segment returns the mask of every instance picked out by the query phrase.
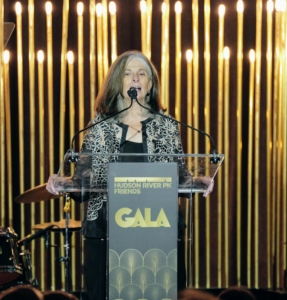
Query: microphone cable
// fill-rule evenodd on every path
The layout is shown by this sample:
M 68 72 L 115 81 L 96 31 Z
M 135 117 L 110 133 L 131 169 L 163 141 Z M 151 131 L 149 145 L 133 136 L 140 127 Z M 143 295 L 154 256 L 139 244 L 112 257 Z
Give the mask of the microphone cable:
M 132 101 L 133 100 L 134 100 L 143 108 L 150 111 L 151 113 L 162 116 L 162 117 L 167 118 L 179 124 L 196 131 L 208 137 L 212 145 L 212 149 L 211 154 L 213 154 L 213 157 L 210 158 L 210 162 L 213 164 L 217 164 L 220 160 L 220 158 L 216 150 L 215 143 L 212 137 L 204 131 L 201 130 L 186 124 L 171 117 L 155 111 L 147 107 L 146 107 L 140 103 L 139 102 L 137 98 L 137 93 L 136 89 L 132 87 L 128 92 L 127 92 Z
M 75 133 L 72 139 L 71 144 L 71 148 L 67 151 L 71 153 L 71 154 L 69 158 L 69 162 L 75 162 L 78 160 L 78 156 L 75 155 L 74 144 L 75 139 L 81 132 L 85 131 L 90 128 L 94 126 L 98 125 L 107 120 L 114 117 L 123 112 L 127 110 L 131 107 L 133 103 L 133 99 L 131 99 L 131 102 L 129 106 L 122 110 L 121 110 L 118 112 L 103 119 L 96 123 L 90 125 L 82 129 Z

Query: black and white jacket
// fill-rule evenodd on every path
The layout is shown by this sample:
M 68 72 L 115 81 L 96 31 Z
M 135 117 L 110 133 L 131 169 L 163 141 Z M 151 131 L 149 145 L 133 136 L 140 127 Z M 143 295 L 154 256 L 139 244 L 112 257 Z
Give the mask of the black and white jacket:
M 106 186 L 107 182 L 107 162 L 121 162 L 121 156 L 117 156 L 117 153 L 124 153 L 124 148 L 128 127 L 128 125 L 124 124 L 117 120 L 108 120 L 96 125 L 99 122 L 104 118 L 99 115 L 91 121 L 88 126 L 94 123 L 95 125 L 87 130 L 82 146 L 81 153 L 96 153 L 102 155 L 89 156 L 89 161 L 80 159 L 77 164 L 74 176 L 74 181 L 80 180 L 85 172 L 89 169 L 89 177 L 91 188 L 96 188 L 100 186 Z M 183 150 L 177 123 L 170 117 L 166 115 L 164 116 L 156 115 L 143 121 L 142 122 L 143 153 L 151 154 L 151 156 L 144 156 L 144 162 L 178 162 L 179 168 L 179 173 L 181 177 L 190 177 L 186 169 L 184 161 L 181 157 L 169 156 L 171 154 L 182 154 Z M 87 211 L 86 216 L 83 222 L 82 232 L 85 237 L 96 238 L 106 238 L 106 210 L 107 192 L 90 192 L 88 196 L 83 200 L 88 200 Z M 70 196 L 76 201 L 83 201 L 82 198 L 75 195 Z M 152 154 L 157 154 L 157 156 L 152 156 Z M 181 228 L 184 224 L 179 225 Z

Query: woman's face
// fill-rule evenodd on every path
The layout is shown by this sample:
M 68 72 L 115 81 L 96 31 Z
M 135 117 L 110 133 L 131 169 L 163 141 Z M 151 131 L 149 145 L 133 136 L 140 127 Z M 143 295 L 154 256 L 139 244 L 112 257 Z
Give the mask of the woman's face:
M 145 63 L 141 58 L 133 57 L 127 64 L 124 73 L 122 83 L 122 89 L 123 87 L 122 94 L 123 94 L 125 99 L 130 99 L 127 93 L 127 91 L 131 88 L 135 88 L 137 91 L 137 99 L 140 100 L 146 99 L 145 98 L 147 94 L 150 90 L 152 86 L 152 82 L 149 75 L 146 64 Z

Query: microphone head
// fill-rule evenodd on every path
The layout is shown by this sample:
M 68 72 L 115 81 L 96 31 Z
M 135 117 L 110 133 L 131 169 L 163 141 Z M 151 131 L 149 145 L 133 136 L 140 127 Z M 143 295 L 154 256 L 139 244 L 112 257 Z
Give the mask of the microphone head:
M 213 157 L 210 158 L 210 163 L 212 164 L 216 164 L 220 162 L 220 157 L 219 157 L 217 152 L 215 149 L 212 151 Z
M 133 100 L 134 99 L 136 99 L 137 95 L 137 90 L 135 88 L 131 87 L 127 92 L 128 96 Z
M 76 155 L 75 154 L 73 150 L 71 154 L 71 155 L 68 159 L 69 162 L 74 163 L 78 161 L 79 157 Z

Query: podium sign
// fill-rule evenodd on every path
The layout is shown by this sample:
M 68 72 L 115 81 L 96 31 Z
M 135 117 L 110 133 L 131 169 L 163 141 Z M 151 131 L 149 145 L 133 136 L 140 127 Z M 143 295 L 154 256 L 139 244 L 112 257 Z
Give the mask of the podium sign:
M 177 225 L 178 195 L 189 198 L 189 202 L 185 212 L 186 219 L 185 242 L 187 247 L 185 253 L 187 272 L 187 283 L 189 287 L 193 287 L 193 214 L 192 193 L 204 193 L 208 187 L 203 183 L 206 176 L 213 180 L 224 160 L 224 154 L 166 154 L 167 162 L 172 156 L 175 161 L 180 159 L 184 160 L 190 178 L 186 178 L 185 174 L 178 176 L 177 163 L 161 163 L 157 162 L 147 163 L 122 163 L 120 157 L 142 157 L 146 160 L 160 161 L 165 154 L 161 153 L 152 154 L 146 153 L 103 153 L 85 152 L 79 153 L 68 151 L 65 156 L 55 180 L 55 188 L 60 193 L 76 193 L 82 196 L 82 203 L 86 200 L 87 193 L 108 193 L 109 217 L 109 267 L 106 272 L 109 281 L 107 294 L 109 300 L 116 299 L 176 299 L 177 243 Z M 77 168 L 71 168 L 71 162 L 77 161 Z M 86 206 L 82 204 L 82 216 L 86 211 Z M 109 176 L 102 176 L 108 168 Z M 220 160 L 217 164 L 212 163 L 215 158 Z M 165 227 L 168 220 L 170 227 Z M 171 188 L 168 184 L 171 179 Z
M 176 163 L 108 163 L 108 254 L 109 258 L 108 277 L 108 300 L 123 299 L 177 299 L 177 246 L 178 224 L 178 172 Z

